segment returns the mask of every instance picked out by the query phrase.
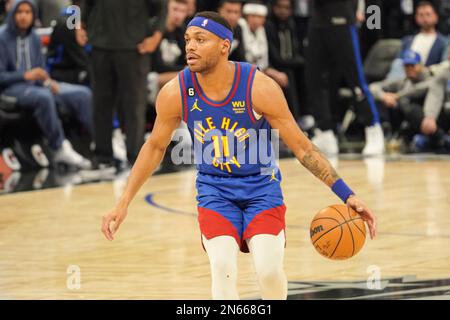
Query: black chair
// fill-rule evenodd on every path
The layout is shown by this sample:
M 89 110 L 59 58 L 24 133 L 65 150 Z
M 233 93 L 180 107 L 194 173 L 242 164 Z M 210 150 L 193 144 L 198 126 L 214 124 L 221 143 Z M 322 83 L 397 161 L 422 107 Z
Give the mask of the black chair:
M 370 83 L 376 81 L 380 81 L 384 79 L 388 73 L 390 69 L 391 65 L 393 61 L 399 54 L 401 50 L 402 44 L 401 40 L 397 39 L 384 39 L 376 42 L 369 52 L 365 60 L 364 65 L 364 69 L 366 77 L 367 82 Z

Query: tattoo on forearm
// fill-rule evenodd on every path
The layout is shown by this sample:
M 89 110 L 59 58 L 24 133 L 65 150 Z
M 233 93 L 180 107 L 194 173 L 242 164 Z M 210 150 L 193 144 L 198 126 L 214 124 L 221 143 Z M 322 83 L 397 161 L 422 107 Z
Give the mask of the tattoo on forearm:
M 306 153 L 300 161 L 310 172 L 330 186 L 337 180 L 340 178 L 330 163 L 326 158 L 314 144 L 312 149 L 306 152 Z

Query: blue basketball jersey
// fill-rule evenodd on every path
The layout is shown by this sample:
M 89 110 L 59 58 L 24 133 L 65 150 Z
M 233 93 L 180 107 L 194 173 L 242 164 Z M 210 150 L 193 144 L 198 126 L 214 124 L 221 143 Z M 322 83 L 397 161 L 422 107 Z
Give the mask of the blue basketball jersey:
M 187 125 L 194 144 L 195 162 L 200 173 L 221 176 L 246 176 L 260 174 L 270 175 L 279 177 L 275 156 L 271 141 L 271 127 L 264 117 L 259 117 L 253 112 L 251 96 L 253 82 L 257 68 L 251 64 L 239 62 L 232 62 L 236 65 L 232 88 L 226 98 L 220 102 L 212 100 L 203 92 L 195 73 L 186 68 L 178 74 L 182 99 L 182 112 L 183 120 Z

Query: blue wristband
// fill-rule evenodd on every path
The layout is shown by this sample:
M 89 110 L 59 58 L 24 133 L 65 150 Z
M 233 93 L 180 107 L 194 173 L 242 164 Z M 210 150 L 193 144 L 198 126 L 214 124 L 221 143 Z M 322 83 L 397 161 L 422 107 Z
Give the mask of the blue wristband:
M 345 204 L 350 195 L 354 195 L 354 193 L 345 183 L 341 178 L 334 183 L 332 187 L 332 190 Z

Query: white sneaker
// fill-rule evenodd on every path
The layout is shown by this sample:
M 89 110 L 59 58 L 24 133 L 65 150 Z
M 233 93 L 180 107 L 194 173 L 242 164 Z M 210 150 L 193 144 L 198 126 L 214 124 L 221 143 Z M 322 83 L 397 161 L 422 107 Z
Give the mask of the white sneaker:
M 113 153 L 114 157 L 122 162 L 127 162 L 127 152 L 125 142 L 125 138 L 120 128 L 118 128 L 113 131 L 112 141 Z
M 54 156 L 55 163 L 63 163 L 70 166 L 76 167 L 80 169 L 87 169 L 91 168 L 91 162 L 83 157 L 74 150 L 72 146 L 68 140 L 64 140 L 62 145 L 56 152 Z
M 298 122 L 299 127 L 304 131 L 307 131 L 311 129 L 315 126 L 315 120 L 313 116 L 311 115 L 305 115 L 307 116 L 302 116 Z
M 31 147 L 31 153 L 34 159 L 39 165 L 39 166 L 43 168 L 47 168 L 49 165 L 49 161 L 47 157 L 43 151 L 41 146 L 38 144 L 36 144 Z
M 335 155 L 339 153 L 338 143 L 337 139 L 333 131 L 331 130 L 322 131 L 316 128 L 315 133 L 315 134 L 311 141 L 314 144 L 326 155 Z
M 365 137 L 366 143 L 362 153 L 365 156 L 371 156 L 380 155 L 384 154 L 385 149 L 384 134 L 380 124 L 375 124 L 374 126 L 366 127 L 365 130 Z

